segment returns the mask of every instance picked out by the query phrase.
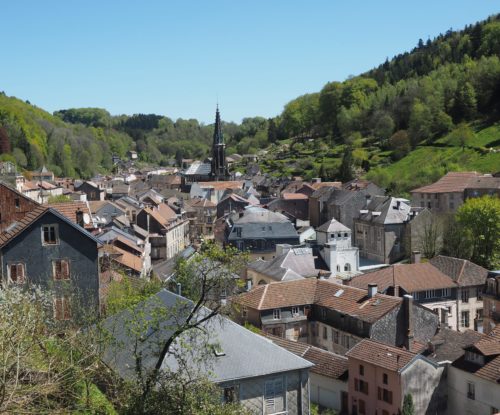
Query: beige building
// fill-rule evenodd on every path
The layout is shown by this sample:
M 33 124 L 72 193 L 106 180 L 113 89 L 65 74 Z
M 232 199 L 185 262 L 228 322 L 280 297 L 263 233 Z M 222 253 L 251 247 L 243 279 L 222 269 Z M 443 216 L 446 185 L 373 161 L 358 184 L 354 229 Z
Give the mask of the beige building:
M 484 329 L 484 333 L 489 334 L 500 322 L 500 274 L 497 273 L 490 276 L 487 280 L 486 289 L 483 294 L 484 308 L 484 320 L 483 325 Z

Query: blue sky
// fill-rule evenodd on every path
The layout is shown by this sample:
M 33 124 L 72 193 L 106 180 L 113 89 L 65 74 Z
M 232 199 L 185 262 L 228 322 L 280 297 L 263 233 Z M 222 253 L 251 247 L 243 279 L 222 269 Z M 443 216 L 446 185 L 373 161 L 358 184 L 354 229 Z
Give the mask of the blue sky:
M 223 119 L 240 122 L 242 117 L 260 115 L 268 117 L 279 114 L 288 101 L 304 93 L 319 91 L 325 83 L 361 73 L 383 62 L 385 58 L 412 49 L 419 39 L 432 38 L 450 28 L 459 29 L 500 11 L 494 0 L 422 0 L 417 2 L 395 1 L 280 0 L 142 1 L 3 0 L 1 8 L 0 89 L 49 111 L 73 107 L 102 107 L 114 114 L 157 113 L 174 118 L 196 118 L 207 123 L 213 122 L 215 104 L 218 97 Z

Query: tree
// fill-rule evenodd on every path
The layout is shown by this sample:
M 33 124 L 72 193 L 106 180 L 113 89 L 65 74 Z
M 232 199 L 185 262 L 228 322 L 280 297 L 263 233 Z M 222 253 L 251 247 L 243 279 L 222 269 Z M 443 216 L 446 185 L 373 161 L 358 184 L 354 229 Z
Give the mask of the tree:
M 450 215 L 444 219 L 442 254 L 450 256 L 465 259 L 470 259 L 472 250 L 471 243 L 472 236 L 469 234 L 469 230 L 467 229 L 461 224 L 457 222 L 455 215 Z
M 429 220 L 424 223 L 420 240 L 420 249 L 426 258 L 431 259 L 439 253 L 440 249 L 440 238 L 442 234 L 442 227 L 440 222 L 434 215 Z
M 107 325 L 111 338 L 115 329 L 125 330 L 127 339 L 126 350 L 132 349 L 134 378 L 128 384 L 127 413 L 140 414 L 179 414 L 190 413 L 211 414 L 241 413 L 241 408 L 221 405 L 219 395 L 207 383 L 206 375 L 196 370 L 197 365 L 206 364 L 213 355 L 213 340 L 205 328 L 205 324 L 225 310 L 224 302 L 219 299 L 226 294 L 234 282 L 236 268 L 243 264 L 240 260 L 246 255 L 232 249 L 226 251 L 212 243 L 206 243 L 192 261 L 179 261 L 174 275 L 175 285 L 180 284 L 182 291 L 189 299 L 179 297 L 175 304 L 167 308 L 158 295 L 150 297 L 143 303 L 134 306 L 132 302 L 115 318 L 111 319 Z M 123 346 L 118 339 L 109 352 L 109 359 L 118 354 Z M 165 367 L 164 362 L 167 356 L 175 356 L 176 368 Z M 148 345 L 144 347 L 144 342 L 147 337 Z M 153 337 L 150 333 L 159 333 Z
M 461 145 L 463 152 L 465 149 L 465 147 L 471 143 L 475 136 L 473 131 L 466 123 L 462 123 L 457 126 L 457 128 L 450 133 L 449 138 L 449 142 L 456 145 Z
M 343 156 L 338 175 L 340 180 L 343 182 L 348 182 L 354 178 L 353 169 L 353 164 L 352 149 L 350 146 L 346 146 Z
M 415 413 L 415 409 L 413 401 L 412 395 L 408 394 L 404 396 L 402 412 L 402 415 L 414 415 Z
M 274 119 L 270 118 L 268 121 L 267 138 L 268 142 L 271 143 L 271 144 L 276 142 L 277 140 L 277 128 Z
M 500 199 L 492 196 L 484 196 L 480 198 L 473 198 L 467 199 L 463 205 L 458 209 L 456 216 L 457 223 L 463 226 L 466 231 L 472 246 L 471 260 L 479 265 L 489 269 L 494 269 L 500 265 Z
M 393 151 L 392 156 L 393 160 L 398 160 L 402 158 L 409 153 L 410 149 L 410 140 L 406 131 L 404 130 L 400 130 L 391 136 L 388 144 L 390 149 Z
M 416 99 L 412 107 L 409 122 L 409 127 L 408 132 L 411 144 L 414 149 L 418 144 L 424 140 L 428 139 L 431 135 L 431 131 L 432 115 L 430 110 L 427 105 L 420 101 L 421 100 Z
M 377 138 L 382 142 L 384 142 L 390 138 L 394 131 L 395 126 L 394 122 L 392 118 L 389 114 L 382 114 L 378 119 L 375 126 L 374 132 Z

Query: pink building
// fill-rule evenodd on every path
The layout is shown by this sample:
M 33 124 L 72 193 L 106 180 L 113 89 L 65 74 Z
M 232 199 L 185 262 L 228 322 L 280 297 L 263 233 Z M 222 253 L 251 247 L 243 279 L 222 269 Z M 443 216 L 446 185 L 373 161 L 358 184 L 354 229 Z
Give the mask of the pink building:
M 446 405 L 446 391 L 440 392 L 440 381 L 443 368 L 421 355 L 402 349 L 371 340 L 364 339 L 347 352 L 349 379 L 348 389 L 349 397 L 349 415 L 398 415 L 402 409 L 404 396 L 412 395 L 416 414 L 428 413 L 429 409 L 433 413 L 441 413 L 435 411 Z

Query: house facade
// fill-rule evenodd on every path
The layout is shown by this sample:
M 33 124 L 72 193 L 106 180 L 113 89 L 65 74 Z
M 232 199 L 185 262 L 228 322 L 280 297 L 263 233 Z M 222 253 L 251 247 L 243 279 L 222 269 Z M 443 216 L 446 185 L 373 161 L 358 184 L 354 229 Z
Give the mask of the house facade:
M 54 311 L 57 319 L 75 318 L 81 313 L 93 310 L 97 312 L 99 308 L 99 272 L 98 249 L 100 245 L 100 241 L 79 226 L 73 223 L 54 209 L 43 207 L 37 207 L 8 232 L 0 235 L 0 255 L 2 279 L 4 284 L 32 284 L 39 285 L 53 293 L 54 299 Z
M 1 208 L 0 217 L 0 233 L 4 232 L 13 222 L 21 220 L 31 211 L 36 208 L 39 204 L 18 191 L 5 184 L 0 182 L 0 204 Z
M 483 295 L 484 307 L 484 320 L 483 325 L 485 334 L 490 333 L 500 322 L 500 273 L 493 272 L 488 276 L 484 294 Z

